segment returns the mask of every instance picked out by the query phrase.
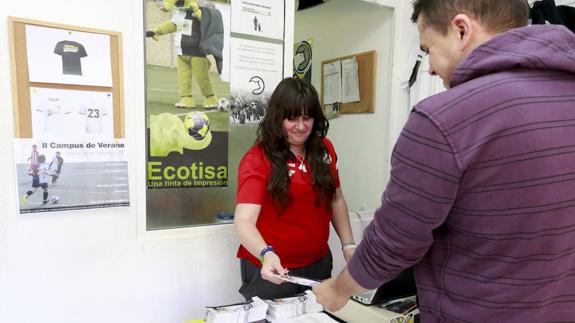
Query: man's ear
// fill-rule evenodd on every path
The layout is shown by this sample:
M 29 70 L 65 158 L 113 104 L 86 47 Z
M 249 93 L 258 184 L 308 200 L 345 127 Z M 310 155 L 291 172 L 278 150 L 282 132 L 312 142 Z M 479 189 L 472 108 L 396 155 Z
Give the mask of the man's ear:
M 464 14 L 458 14 L 452 19 L 451 26 L 456 34 L 459 41 L 459 49 L 464 52 L 471 44 L 473 40 L 476 25 L 473 22 L 470 17 Z

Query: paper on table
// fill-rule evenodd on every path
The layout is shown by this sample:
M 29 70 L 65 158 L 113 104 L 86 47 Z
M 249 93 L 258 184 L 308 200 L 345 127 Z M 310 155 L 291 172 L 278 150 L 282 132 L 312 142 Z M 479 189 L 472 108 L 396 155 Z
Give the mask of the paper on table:
M 206 319 L 206 323 L 237 323 L 261 321 L 265 319 L 268 308 L 268 304 L 256 296 L 254 296 L 251 301 L 247 302 L 221 306 L 207 307 Z
M 309 313 L 295 318 L 283 319 L 274 320 L 273 323 L 336 323 L 337 321 L 329 317 L 327 314 L 323 313 Z

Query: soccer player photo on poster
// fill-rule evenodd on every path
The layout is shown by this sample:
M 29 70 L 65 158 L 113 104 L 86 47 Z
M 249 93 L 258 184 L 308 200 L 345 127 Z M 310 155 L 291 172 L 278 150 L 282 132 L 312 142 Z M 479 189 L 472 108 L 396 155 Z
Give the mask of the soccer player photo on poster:
M 148 201 L 154 201 L 154 197 L 162 194 L 158 189 L 183 188 L 227 187 L 228 183 L 229 90 L 230 6 L 229 1 L 175 0 L 154 1 L 145 0 L 146 68 L 147 172 Z
M 60 139 L 48 140 L 16 139 L 14 146 L 18 185 L 18 192 L 20 199 L 20 213 L 29 213 L 123 206 L 129 206 L 128 175 L 128 166 L 125 145 L 123 140 L 106 139 L 90 140 Z
M 127 155 L 125 136 L 122 81 L 121 33 L 13 17 L 9 17 L 12 54 L 14 65 L 12 76 L 15 90 L 14 103 L 14 157 L 16 169 L 20 214 L 109 207 L 129 206 L 129 188 Z

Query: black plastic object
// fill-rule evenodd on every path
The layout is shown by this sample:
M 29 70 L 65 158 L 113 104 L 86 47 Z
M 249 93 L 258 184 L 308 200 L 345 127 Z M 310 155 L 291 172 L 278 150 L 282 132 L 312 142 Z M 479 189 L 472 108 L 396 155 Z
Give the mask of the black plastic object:
M 325 1 L 323 0 L 299 0 L 299 4 L 297 8 L 297 10 L 302 10 L 318 5 L 323 3 Z
M 381 303 L 400 298 L 416 295 L 416 288 L 414 276 L 412 268 L 408 268 L 393 279 L 385 283 L 376 290 L 369 291 L 361 294 L 352 296 L 352 299 L 364 304 L 368 305 Z

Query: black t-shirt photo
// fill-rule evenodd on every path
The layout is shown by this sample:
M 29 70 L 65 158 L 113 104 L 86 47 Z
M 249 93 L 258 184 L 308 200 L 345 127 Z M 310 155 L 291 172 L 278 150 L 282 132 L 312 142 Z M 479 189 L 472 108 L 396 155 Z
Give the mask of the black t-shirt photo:
M 57 43 L 54 50 L 54 53 L 62 57 L 62 62 L 63 74 L 72 75 L 82 75 L 81 58 L 88 56 L 86 51 L 83 45 L 77 42 L 73 41 L 64 40 Z

